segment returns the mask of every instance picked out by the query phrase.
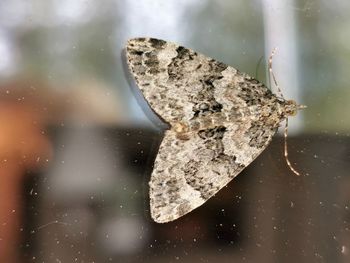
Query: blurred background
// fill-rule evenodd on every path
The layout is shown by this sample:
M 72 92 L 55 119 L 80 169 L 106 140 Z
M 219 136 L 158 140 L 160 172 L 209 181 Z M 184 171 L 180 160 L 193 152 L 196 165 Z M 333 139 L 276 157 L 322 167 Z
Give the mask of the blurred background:
M 350 61 L 350 2 L 343 0 L 235 0 L 167 0 L 74 0 L 0 0 L 0 262 L 258 262 L 350 262 L 350 92 L 349 83 Z M 168 224 L 155 224 L 149 216 L 148 181 L 162 133 L 147 117 L 131 91 L 124 73 L 121 54 L 127 39 L 141 36 L 156 37 L 181 44 L 237 68 L 266 83 L 267 58 L 275 46 L 274 72 L 285 96 L 309 107 L 290 120 L 289 154 L 292 162 L 303 175 L 297 178 L 287 167 L 283 155 L 283 139 L 279 133 L 263 154 L 211 200 L 185 217 Z

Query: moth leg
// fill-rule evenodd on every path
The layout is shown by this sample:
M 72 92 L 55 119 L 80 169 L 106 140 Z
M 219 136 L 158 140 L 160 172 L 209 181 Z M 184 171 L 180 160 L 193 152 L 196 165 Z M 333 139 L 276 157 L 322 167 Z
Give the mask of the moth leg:
M 290 169 L 295 175 L 300 176 L 300 174 L 292 165 L 289 159 L 288 154 L 288 146 L 287 142 L 288 132 L 288 119 L 287 117 L 285 121 L 284 138 L 284 153 L 285 159 L 287 164 Z

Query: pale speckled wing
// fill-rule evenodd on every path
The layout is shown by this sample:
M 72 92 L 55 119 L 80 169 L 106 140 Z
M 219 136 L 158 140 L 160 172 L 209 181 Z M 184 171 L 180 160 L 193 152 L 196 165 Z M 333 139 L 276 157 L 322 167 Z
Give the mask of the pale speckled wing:
M 162 223 L 174 220 L 191 211 L 201 205 L 215 194 L 242 170 L 245 166 L 236 163 L 233 157 L 224 154 L 222 141 L 220 137 L 224 133 L 219 131 L 204 142 L 200 136 L 194 134 L 189 140 L 180 140 L 176 138 L 176 133 L 171 130 L 167 130 L 159 150 L 154 166 L 150 183 L 150 194 L 151 216 L 157 222 Z
M 149 38 L 136 38 L 128 41 L 126 49 L 128 65 L 135 78 L 137 84 L 146 99 L 154 111 L 170 124 L 184 119 L 190 120 L 193 116 L 193 107 L 206 100 L 211 100 L 203 89 L 203 87 L 211 84 L 227 66 L 205 56 L 170 42 Z
M 172 221 L 191 211 L 202 204 L 216 193 L 259 155 L 267 146 L 283 118 L 281 101 L 262 84 L 247 75 L 222 63 L 191 50 L 166 41 L 148 38 L 130 39 L 127 44 L 127 62 L 136 82 L 149 104 L 155 112 L 171 125 L 166 132 L 155 161 L 150 183 L 151 214 L 154 221 L 162 223 Z

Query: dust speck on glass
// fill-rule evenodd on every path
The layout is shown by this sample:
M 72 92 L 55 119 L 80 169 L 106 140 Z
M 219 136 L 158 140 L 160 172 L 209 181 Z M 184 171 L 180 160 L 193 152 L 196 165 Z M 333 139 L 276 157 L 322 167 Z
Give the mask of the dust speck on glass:
M 153 38 L 137 38 L 128 40 L 126 50 L 127 62 L 136 82 L 150 106 L 159 116 L 169 124 L 170 128 L 166 131 L 158 152 L 149 184 L 151 215 L 155 222 L 162 223 L 172 221 L 188 213 L 204 203 L 226 185 L 246 167 L 267 147 L 282 121 L 295 114 L 301 106 L 296 104 L 293 100 L 286 100 L 275 95 L 263 84 L 245 73 L 192 50 L 167 41 Z

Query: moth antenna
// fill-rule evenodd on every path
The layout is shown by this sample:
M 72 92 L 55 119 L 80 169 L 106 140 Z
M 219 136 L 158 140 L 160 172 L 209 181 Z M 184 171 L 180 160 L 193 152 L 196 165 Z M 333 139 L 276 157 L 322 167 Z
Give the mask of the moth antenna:
M 284 138 L 284 153 L 285 159 L 287 164 L 290 169 L 295 175 L 300 176 L 300 174 L 292 165 L 289 159 L 288 154 L 288 146 L 287 142 L 288 132 L 288 119 L 287 117 L 285 121 Z
M 273 56 L 274 56 L 277 49 L 278 48 L 274 48 L 271 53 L 269 57 L 268 63 L 269 75 L 269 84 L 271 88 L 271 76 L 276 87 L 280 97 L 284 99 L 284 98 L 283 94 L 278 84 L 274 73 L 272 67 Z

